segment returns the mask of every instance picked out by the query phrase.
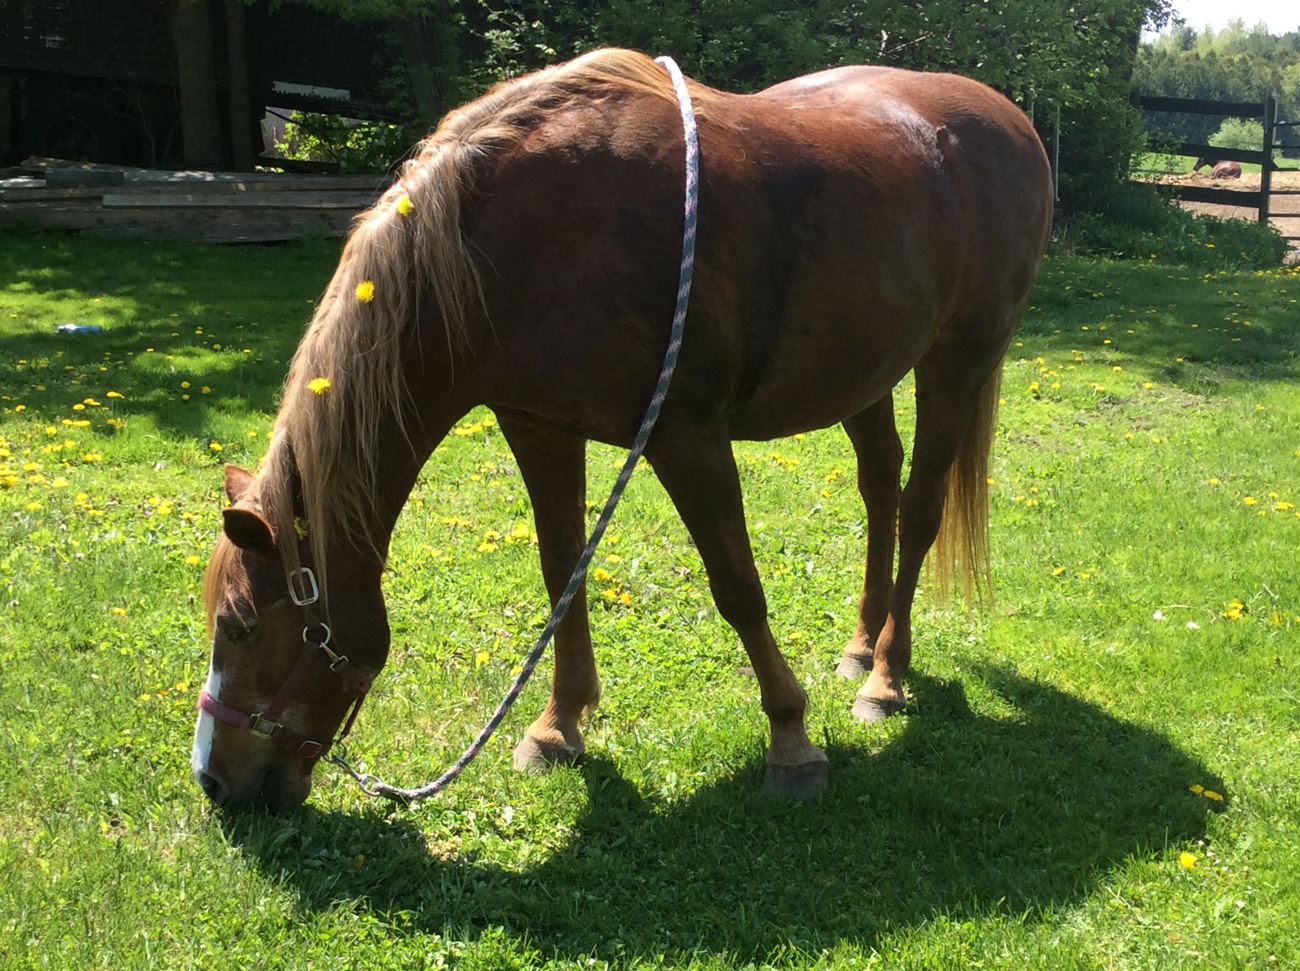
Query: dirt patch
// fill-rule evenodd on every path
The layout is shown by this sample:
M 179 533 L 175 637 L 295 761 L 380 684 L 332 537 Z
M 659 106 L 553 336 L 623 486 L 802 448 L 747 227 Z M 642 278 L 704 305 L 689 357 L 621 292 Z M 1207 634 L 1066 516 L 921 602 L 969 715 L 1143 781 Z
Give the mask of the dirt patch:
M 1158 181 L 1163 184 L 1243 191 L 1258 191 L 1260 187 L 1260 174 L 1247 172 L 1238 179 L 1211 180 L 1207 173 L 1161 176 Z M 1300 195 L 1270 194 L 1270 223 L 1285 235 L 1300 237 Z M 1198 215 L 1203 215 L 1257 221 L 1258 215 L 1256 209 L 1205 202 L 1178 202 L 1181 207 Z M 1271 186 L 1272 190 L 1287 190 L 1300 192 L 1300 171 L 1273 172 Z M 1291 239 L 1293 252 L 1300 254 L 1300 239 Z

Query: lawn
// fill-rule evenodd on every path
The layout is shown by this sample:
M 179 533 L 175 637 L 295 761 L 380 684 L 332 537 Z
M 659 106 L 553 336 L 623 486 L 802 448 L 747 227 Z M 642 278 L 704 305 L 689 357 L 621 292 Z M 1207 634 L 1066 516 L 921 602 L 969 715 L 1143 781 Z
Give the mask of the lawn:
M 859 726 L 848 713 L 855 687 L 832 672 L 853 623 L 865 538 L 850 446 L 839 428 L 736 449 L 775 631 L 811 698 L 810 733 L 829 753 L 832 782 L 816 804 L 792 804 L 760 793 L 765 726 L 737 639 L 712 608 L 699 559 L 652 474 L 637 473 L 597 560 L 591 611 L 605 694 L 588 727 L 584 764 L 535 778 L 512 772 L 508 752 L 546 697 L 546 664 L 484 756 L 444 796 L 402 811 L 366 799 L 346 780 L 322 768 L 309 804 L 284 816 L 214 814 L 188 774 L 195 699 L 207 665 L 198 591 L 219 522 L 221 462 L 258 462 L 289 355 L 338 254 L 330 242 L 243 250 L 6 235 L 0 247 L 0 967 L 111 968 L 904 968 L 1284 968 L 1300 966 L 1300 395 L 1300 271 L 1198 272 L 1155 262 L 1050 257 L 1008 360 L 991 476 L 995 602 L 970 610 L 921 592 L 908 712 L 883 725 Z M 487 718 L 545 615 L 528 498 L 489 412 L 474 413 L 437 449 L 399 525 L 384 585 L 394 630 L 394 654 L 360 720 L 353 752 L 392 782 L 411 785 L 441 771 Z M 591 500 L 601 501 L 621 455 L 596 446 L 588 453 Z M 906 379 L 895 398 L 905 440 L 914 415 Z M 55 335 L 63 322 L 101 325 L 101 334 Z

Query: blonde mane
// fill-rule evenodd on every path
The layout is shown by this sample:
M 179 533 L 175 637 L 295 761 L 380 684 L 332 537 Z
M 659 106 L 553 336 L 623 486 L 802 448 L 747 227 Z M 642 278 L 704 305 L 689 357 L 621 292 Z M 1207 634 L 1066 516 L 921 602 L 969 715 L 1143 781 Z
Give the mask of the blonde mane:
M 394 420 L 402 432 L 402 414 L 408 398 L 400 357 L 405 329 L 418 319 L 420 295 L 432 291 L 452 350 L 465 336 L 469 313 L 482 298 L 478 274 L 460 232 L 462 206 L 473 189 L 473 163 L 522 140 L 549 113 L 581 98 L 614 90 L 643 92 L 676 102 L 666 71 L 643 54 L 609 48 L 499 85 L 479 99 L 447 115 L 394 184 L 372 208 L 357 218 L 333 277 L 292 360 L 270 446 L 250 495 L 272 526 L 287 572 L 301 566 L 295 532 L 294 489 L 299 489 L 313 565 L 325 597 L 327 593 L 326 540 L 344 530 L 358 547 L 381 552 L 386 539 L 373 534 L 381 425 Z M 367 281 L 374 286 L 371 300 L 358 299 L 357 286 Z

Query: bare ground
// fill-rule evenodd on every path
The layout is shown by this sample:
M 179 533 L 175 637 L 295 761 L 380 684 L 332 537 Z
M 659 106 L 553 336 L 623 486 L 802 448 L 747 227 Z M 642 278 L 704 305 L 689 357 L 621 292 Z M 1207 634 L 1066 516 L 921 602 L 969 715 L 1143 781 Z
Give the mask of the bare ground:
M 1243 191 L 1259 191 L 1261 176 L 1257 173 L 1244 173 L 1240 179 L 1212 180 L 1205 174 L 1164 175 L 1158 180 L 1164 184 L 1191 186 Z M 1286 195 L 1272 194 L 1270 198 L 1270 222 L 1285 235 L 1300 238 L 1300 195 Z M 1179 202 L 1180 206 L 1196 214 L 1257 221 L 1258 215 L 1255 209 L 1214 203 L 1192 202 Z M 1300 171 L 1273 172 L 1271 184 L 1272 190 L 1288 190 L 1300 192 Z M 1294 253 L 1300 258 L 1300 239 L 1291 239 L 1291 245 Z

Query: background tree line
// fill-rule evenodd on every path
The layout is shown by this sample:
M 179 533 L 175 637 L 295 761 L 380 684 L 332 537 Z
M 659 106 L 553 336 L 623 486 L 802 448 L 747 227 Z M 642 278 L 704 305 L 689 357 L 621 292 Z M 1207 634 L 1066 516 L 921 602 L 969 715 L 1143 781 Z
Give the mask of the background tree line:
M 1265 89 L 1271 89 L 1278 100 L 1281 117 L 1300 120 L 1300 28 L 1279 36 L 1270 34 L 1263 23 L 1248 29 L 1240 19 L 1220 31 L 1200 30 L 1178 22 L 1151 43 L 1143 43 L 1139 49 L 1134 78 L 1138 90 L 1148 95 L 1248 102 L 1259 101 Z M 1205 145 L 1220 131 L 1222 119 L 1203 115 L 1161 114 L 1154 122 L 1153 135 L 1159 140 L 1184 140 Z M 1259 148 L 1263 125 L 1228 125 L 1255 143 L 1238 145 L 1244 148 Z M 1281 144 L 1291 147 L 1288 155 L 1300 153 L 1300 131 L 1285 127 L 1279 132 Z M 1222 135 L 1231 139 L 1231 133 L 1225 130 Z
M 430 130 L 445 111 L 473 97 L 498 80 L 608 44 L 674 55 L 686 72 L 708 84 L 736 91 L 754 90 L 789 77 L 841 64 L 866 63 L 955 72 L 985 81 L 1025 107 L 1048 139 L 1059 113 L 1061 124 L 1061 176 L 1063 197 L 1082 204 L 1127 177 L 1128 159 L 1141 140 L 1140 118 L 1128 103 L 1135 55 L 1143 25 L 1163 23 L 1170 0 L 782 0 L 312 0 L 282 0 L 307 3 L 353 21 L 380 21 L 387 26 L 388 49 L 377 55 L 404 126 L 377 133 L 383 150 Z M 340 139 L 340 132 L 311 132 L 310 124 L 295 134 Z

